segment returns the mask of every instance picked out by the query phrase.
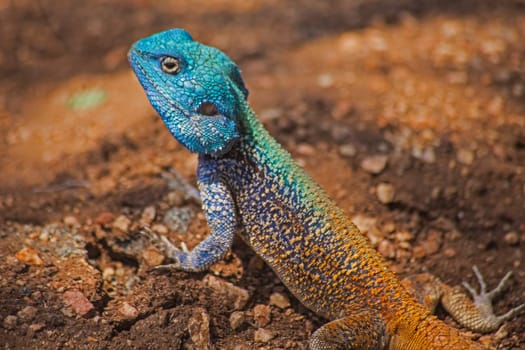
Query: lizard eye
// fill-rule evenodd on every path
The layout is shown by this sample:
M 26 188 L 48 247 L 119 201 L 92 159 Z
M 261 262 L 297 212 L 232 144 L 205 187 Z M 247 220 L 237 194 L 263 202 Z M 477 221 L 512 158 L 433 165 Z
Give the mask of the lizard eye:
M 160 62 L 162 71 L 169 74 L 177 74 L 180 70 L 180 64 L 179 59 L 169 56 L 167 56 L 162 58 Z

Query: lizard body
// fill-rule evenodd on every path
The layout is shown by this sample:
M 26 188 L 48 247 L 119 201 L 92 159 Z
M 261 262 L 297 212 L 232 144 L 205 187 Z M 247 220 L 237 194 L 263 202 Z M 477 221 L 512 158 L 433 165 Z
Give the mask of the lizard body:
M 187 271 L 202 271 L 221 259 L 230 249 L 235 231 L 271 267 L 286 286 L 305 306 L 331 321 L 314 332 L 309 341 L 312 350 L 343 349 L 480 349 L 484 347 L 461 336 L 459 332 L 440 321 L 410 295 L 384 261 L 342 211 L 269 134 L 248 105 L 246 89 L 237 66 L 222 52 L 194 41 L 186 31 L 175 28 L 135 42 L 128 55 L 131 65 L 152 104 L 176 139 L 191 151 L 199 153 L 198 178 L 203 210 L 212 233 L 190 252 L 178 249 L 167 243 L 168 253 L 175 262 L 172 267 Z

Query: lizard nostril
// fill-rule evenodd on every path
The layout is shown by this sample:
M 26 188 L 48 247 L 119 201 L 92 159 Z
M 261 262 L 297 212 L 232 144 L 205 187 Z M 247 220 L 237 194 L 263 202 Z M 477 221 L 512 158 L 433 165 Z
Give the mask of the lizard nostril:
M 214 103 L 209 102 L 205 102 L 201 104 L 198 109 L 197 112 L 206 116 L 214 116 L 220 113 L 217 107 Z

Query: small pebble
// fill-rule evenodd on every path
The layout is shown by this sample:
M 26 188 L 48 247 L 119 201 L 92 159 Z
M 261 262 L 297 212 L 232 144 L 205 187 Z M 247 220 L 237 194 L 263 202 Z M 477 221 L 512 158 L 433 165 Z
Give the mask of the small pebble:
M 231 329 L 234 330 L 238 329 L 245 321 L 246 317 L 245 318 L 245 313 L 242 311 L 234 311 L 230 316 L 229 320 Z
M 457 254 L 456 250 L 455 249 L 451 247 L 448 247 L 443 250 L 443 255 L 449 258 L 455 257 Z
M 263 327 L 269 324 L 270 322 L 271 309 L 268 305 L 258 304 L 253 309 L 253 314 L 255 322 L 258 327 Z
M 34 333 L 41 331 L 43 328 L 44 330 L 45 324 L 43 323 L 34 323 L 29 326 L 29 329 Z
M 516 232 L 512 231 L 505 234 L 503 240 L 504 238 L 505 243 L 512 246 L 519 244 L 520 239 L 518 234 Z
M 110 212 L 104 212 L 100 214 L 95 218 L 95 223 L 103 226 L 108 225 L 114 220 L 114 214 Z
M 249 294 L 247 290 L 232 284 L 212 275 L 208 274 L 203 279 L 203 283 L 207 286 L 219 292 L 225 293 L 230 302 L 234 309 L 238 310 L 243 308 L 246 304 L 249 298 Z
M 18 320 L 17 316 L 13 315 L 9 315 L 5 317 L 2 324 L 5 329 L 7 329 L 12 330 L 16 328 L 17 324 L 17 320 Z
M 183 205 L 184 203 L 184 192 L 182 191 L 172 191 L 168 193 L 167 197 L 167 201 L 169 205 L 175 207 L 179 207 Z
M 36 315 L 37 311 L 37 310 L 35 307 L 31 306 L 27 306 L 21 310 L 17 313 L 17 316 L 21 319 L 25 321 L 29 321 L 33 320 Z
M 394 234 L 394 237 L 396 241 L 401 242 L 406 242 L 411 241 L 414 239 L 414 235 L 411 233 L 407 231 L 402 231 Z
M 328 73 L 326 73 L 318 76 L 318 83 L 320 87 L 326 88 L 332 86 L 334 82 L 334 79 L 332 75 Z
M 151 227 L 151 228 L 155 233 L 163 235 L 166 235 L 169 231 L 168 227 L 162 224 L 156 224 Z
M 119 312 L 124 318 L 129 319 L 133 319 L 137 317 L 139 313 L 137 309 L 133 306 L 130 304 L 126 302 L 123 302 L 119 308 Z
M 155 218 L 156 214 L 156 210 L 154 206 L 147 206 L 143 211 L 141 215 L 140 222 L 143 225 L 151 225 L 151 224 Z
M 161 264 L 164 260 L 165 256 L 156 249 L 152 247 L 150 247 L 142 251 L 142 257 L 147 265 L 150 266 L 156 266 Z
M 275 292 L 270 295 L 269 302 L 269 304 L 277 307 L 281 309 L 285 309 L 291 306 L 289 298 L 285 295 L 281 293 L 277 292 Z
M 211 266 L 208 270 L 214 274 L 214 275 L 222 277 L 234 277 L 239 279 L 243 276 L 244 270 L 242 262 L 234 253 L 230 252 L 225 258 Z
M 458 161 L 459 162 L 465 165 L 470 165 L 473 163 L 474 159 L 474 152 L 469 149 L 458 149 L 456 157 Z
M 266 343 L 273 339 L 275 336 L 272 331 L 261 328 L 258 328 L 254 333 L 254 341 L 258 343 Z
M 115 269 L 112 267 L 108 267 L 104 269 L 102 273 L 102 277 L 106 280 L 108 280 L 112 278 L 115 274 Z
M 344 157 L 348 157 L 349 158 L 355 156 L 357 152 L 356 147 L 351 144 L 344 144 L 339 147 L 339 154 Z
M 88 316 L 94 309 L 94 305 L 85 297 L 83 293 L 77 290 L 69 290 L 64 293 L 62 297 L 64 304 L 70 307 L 77 315 L 82 316 Z
M 197 308 L 192 315 L 188 321 L 188 330 L 192 341 L 196 349 L 202 350 L 206 350 L 211 349 L 210 333 L 209 322 L 209 316 L 205 309 L 201 308 Z
M 390 184 L 386 183 L 380 183 L 376 188 L 376 194 L 379 201 L 384 204 L 388 204 L 392 202 L 394 199 L 395 195 L 395 191 L 394 187 Z
M 314 147 L 308 144 L 305 143 L 301 143 L 296 146 L 296 150 L 299 155 L 309 157 L 315 155 L 316 151 Z
M 394 244 L 387 240 L 382 240 L 378 245 L 377 249 L 381 255 L 385 257 L 386 258 L 395 258 L 396 254 L 395 248 Z
M 32 265 L 40 266 L 43 265 L 43 261 L 38 254 L 37 251 L 31 248 L 27 247 L 25 247 L 18 251 L 15 256 L 19 261 Z
M 378 174 L 382 172 L 385 168 L 387 164 L 388 160 L 388 157 L 384 155 L 375 155 L 377 156 L 372 156 L 364 158 L 360 164 L 362 169 L 369 173 L 374 174 Z
M 170 229 L 175 231 L 179 233 L 186 233 L 188 227 L 190 223 L 193 219 L 195 215 L 194 210 L 190 207 L 175 207 L 167 211 L 163 219 L 163 223 Z
M 79 223 L 78 219 L 74 216 L 68 215 L 70 216 L 65 216 L 63 219 L 64 224 L 71 226 L 78 225 Z
M 119 215 L 113 222 L 112 227 L 124 233 L 128 231 L 131 224 L 131 220 L 124 215 Z

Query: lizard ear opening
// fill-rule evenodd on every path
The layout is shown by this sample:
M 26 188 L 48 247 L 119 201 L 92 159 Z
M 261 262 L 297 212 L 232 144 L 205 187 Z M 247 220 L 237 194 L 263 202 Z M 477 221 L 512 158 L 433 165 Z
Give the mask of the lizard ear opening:
M 243 94 L 245 99 L 247 99 L 249 94 L 249 92 L 245 85 L 243 80 L 241 74 L 240 70 L 235 66 L 232 70 L 231 74 L 231 78 L 232 80 Z

